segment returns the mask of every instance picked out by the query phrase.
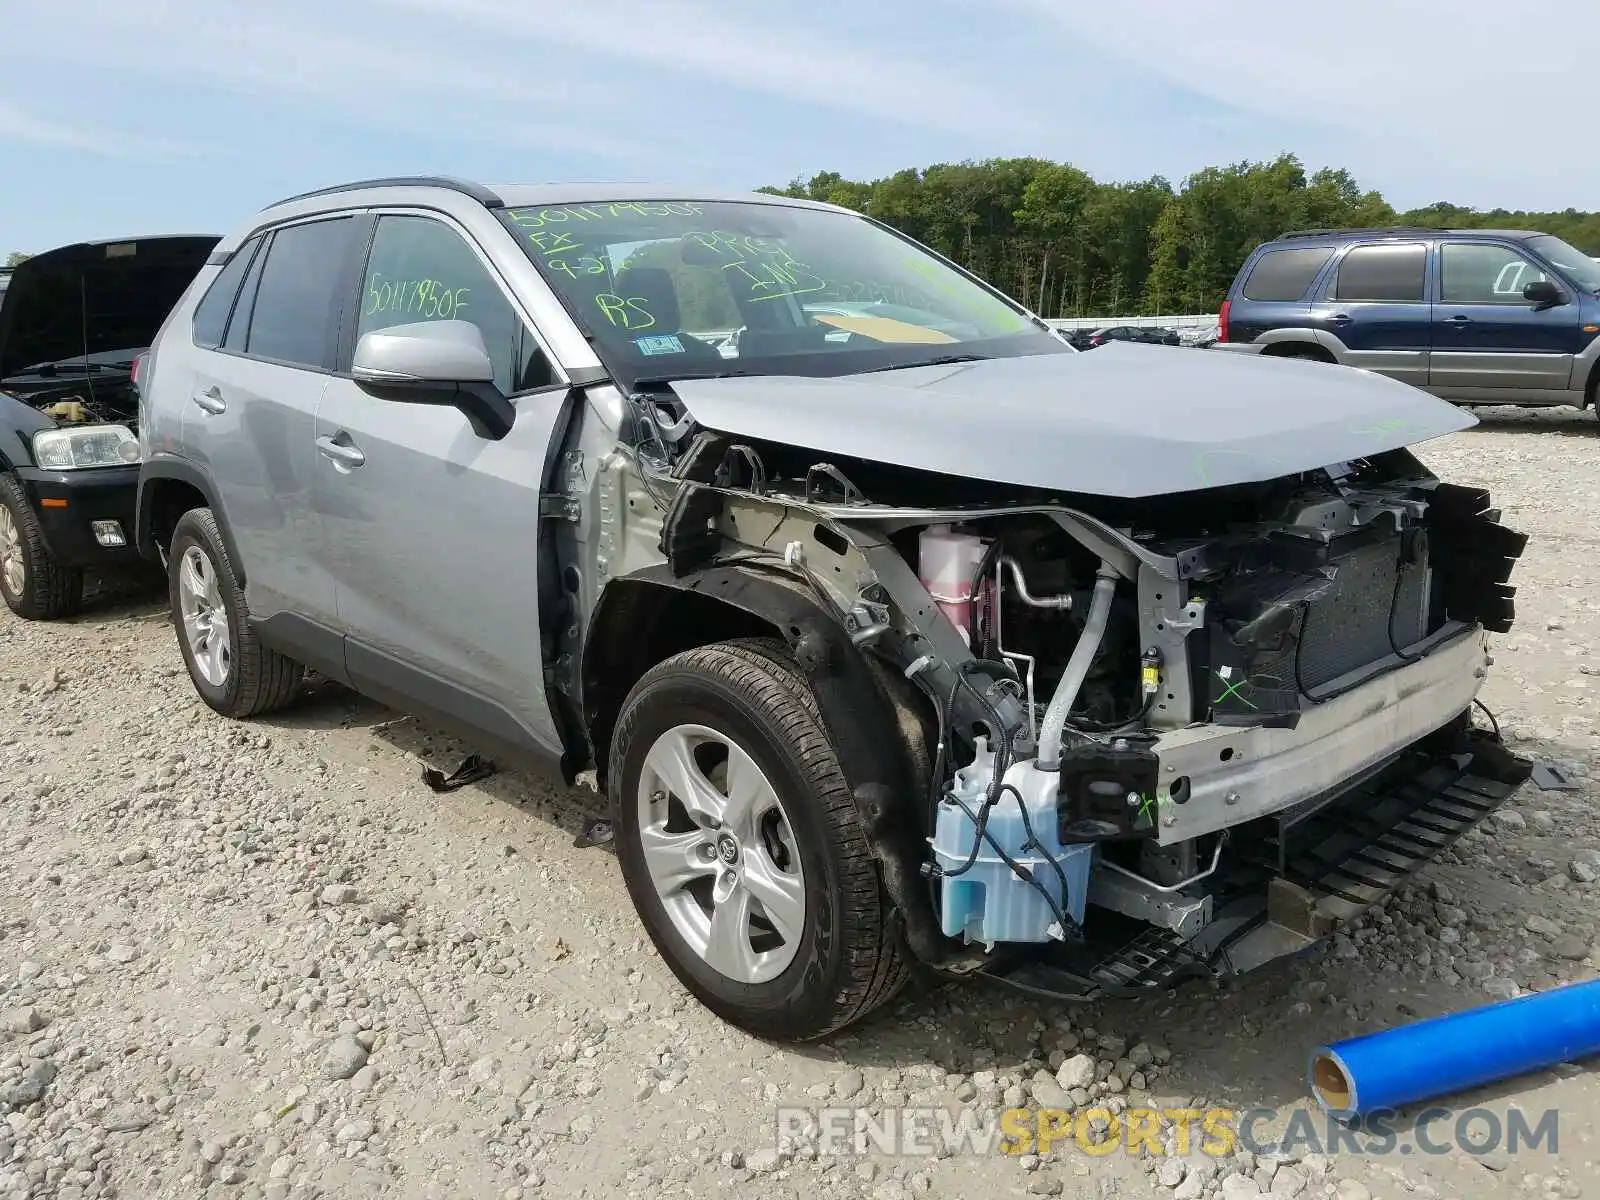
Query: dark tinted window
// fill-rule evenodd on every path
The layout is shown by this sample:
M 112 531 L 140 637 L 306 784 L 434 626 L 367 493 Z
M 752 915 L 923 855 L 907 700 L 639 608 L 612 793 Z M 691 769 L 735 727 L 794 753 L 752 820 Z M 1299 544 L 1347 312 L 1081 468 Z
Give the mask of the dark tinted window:
M 386 216 L 379 219 L 364 279 L 357 335 L 397 325 L 434 320 L 462 320 L 477 325 L 495 368 L 495 385 L 508 395 L 557 382 L 548 360 L 480 258 L 460 235 L 437 219 L 413 216 Z
M 244 280 L 224 337 L 223 348 L 232 351 L 241 352 L 245 350 L 259 282 L 267 256 L 263 253 L 256 255 Z
M 218 274 L 195 310 L 192 328 L 193 341 L 198 345 L 210 348 L 220 346 L 243 277 L 261 241 L 256 238 L 246 242 L 237 250 Z
M 1318 273 L 1333 254 L 1333 247 L 1268 250 L 1257 260 L 1243 286 L 1242 293 L 1246 299 L 1267 302 L 1294 302 L 1302 298 Z
M 257 287 L 246 349 L 249 355 L 314 367 L 326 367 L 338 312 L 338 286 L 352 224 L 348 217 L 281 228 L 274 234 Z
M 1417 302 L 1423 299 L 1427 249 L 1422 244 L 1394 244 L 1356 247 L 1346 254 L 1339 266 L 1332 297 L 1341 300 L 1405 302 Z

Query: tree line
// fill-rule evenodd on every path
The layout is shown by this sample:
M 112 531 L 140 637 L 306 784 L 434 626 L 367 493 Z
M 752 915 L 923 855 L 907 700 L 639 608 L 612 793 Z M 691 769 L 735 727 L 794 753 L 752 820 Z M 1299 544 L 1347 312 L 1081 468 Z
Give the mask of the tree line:
M 1049 317 L 1217 312 L 1240 265 L 1253 247 L 1290 229 L 1386 225 L 1534 228 L 1563 238 L 1589 254 L 1600 254 L 1600 212 L 1479 211 L 1444 202 L 1398 212 L 1375 190 L 1363 190 L 1348 169 L 1326 168 L 1309 173 L 1297 157 L 1285 154 L 1270 162 L 1243 162 L 1198 171 L 1175 186 L 1160 175 L 1141 182 L 1100 183 L 1077 167 L 1036 158 L 1004 158 L 903 170 L 870 182 L 851 180 L 830 171 L 763 192 L 830 202 L 866 213 L 927 244 Z
M 1036 158 L 1005 158 L 905 169 L 870 182 L 846 179 L 837 172 L 823 172 L 763 192 L 825 201 L 862 211 L 933 247 L 1048 317 L 1216 312 L 1243 259 L 1255 246 L 1289 229 L 1403 224 L 1430 227 L 1530 227 L 1562 237 L 1588 254 L 1600 254 L 1600 212 L 1480 211 L 1444 202 L 1398 212 L 1376 190 L 1363 190 L 1348 169 L 1327 167 L 1309 174 L 1299 158 L 1287 153 L 1269 162 L 1243 162 L 1198 171 L 1175 186 L 1162 176 L 1134 182 L 1101 183 L 1074 166 Z M 711 298 L 706 319 L 738 322 Z M 13 251 L 5 263 L 13 267 L 28 255 Z

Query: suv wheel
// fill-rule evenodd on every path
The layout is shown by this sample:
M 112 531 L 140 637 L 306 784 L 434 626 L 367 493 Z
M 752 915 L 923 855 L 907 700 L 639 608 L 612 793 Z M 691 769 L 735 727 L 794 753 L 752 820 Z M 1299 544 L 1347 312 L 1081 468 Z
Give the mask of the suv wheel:
M 210 707 L 225 716 L 241 718 L 259 715 L 283 708 L 293 699 L 303 676 L 303 667 L 263 645 L 250 627 L 246 603 L 210 508 L 191 509 L 177 522 L 169 552 L 169 595 L 172 615 L 184 661 L 197 692 Z
M 60 567 L 51 557 L 36 516 L 21 486 L 12 475 L 0 475 L 0 594 L 13 612 L 26 619 L 51 620 L 73 615 L 80 606 L 83 593 L 83 573 L 79 570 Z
M 685 652 L 657 665 L 639 681 L 625 703 L 612 745 L 608 776 L 617 848 L 628 890 L 653 943 L 684 986 L 720 1017 L 758 1035 L 799 1041 L 823 1037 L 863 1017 L 895 995 L 907 977 L 905 959 L 860 818 L 807 686 L 780 641 L 728 642 Z

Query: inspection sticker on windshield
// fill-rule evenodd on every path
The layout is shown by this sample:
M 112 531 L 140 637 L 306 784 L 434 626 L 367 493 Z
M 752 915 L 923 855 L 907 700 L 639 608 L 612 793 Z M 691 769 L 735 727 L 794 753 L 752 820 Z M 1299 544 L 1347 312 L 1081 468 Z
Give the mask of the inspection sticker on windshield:
M 655 336 L 642 336 L 634 339 L 636 345 L 642 354 L 649 356 L 668 354 L 680 354 L 685 352 L 685 348 L 677 335 L 657 335 Z

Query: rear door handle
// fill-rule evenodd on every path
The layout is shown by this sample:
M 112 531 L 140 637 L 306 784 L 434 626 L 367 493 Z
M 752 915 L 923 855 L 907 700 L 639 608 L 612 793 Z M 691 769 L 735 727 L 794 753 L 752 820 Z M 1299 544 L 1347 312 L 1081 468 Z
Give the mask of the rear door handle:
M 202 391 L 194 393 L 192 397 L 193 403 L 209 415 L 219 415 L 225 412 L 227 407 L 220 391 L 215 385 Z
M 342 434 L 316 438 L 319 453 L 339 467 L 350 470 L 359 467 L 365 463 L 364 453 L 348 441 L 348 435 Z M 341 442 L 340 438 L 347 439 Z
M 1446 322 L 1456 325 L 1464 325 L 1470 323 L 1471 319 L 1468 315 L 1458 314 L 1445 318 Z
M 1352 319 L 1349 315 L 1341 313 L 1337 313 L 1332 315 L 1328 318 L 1329 322 L 1337 326 L 1342 326 L 1350 324 Z

